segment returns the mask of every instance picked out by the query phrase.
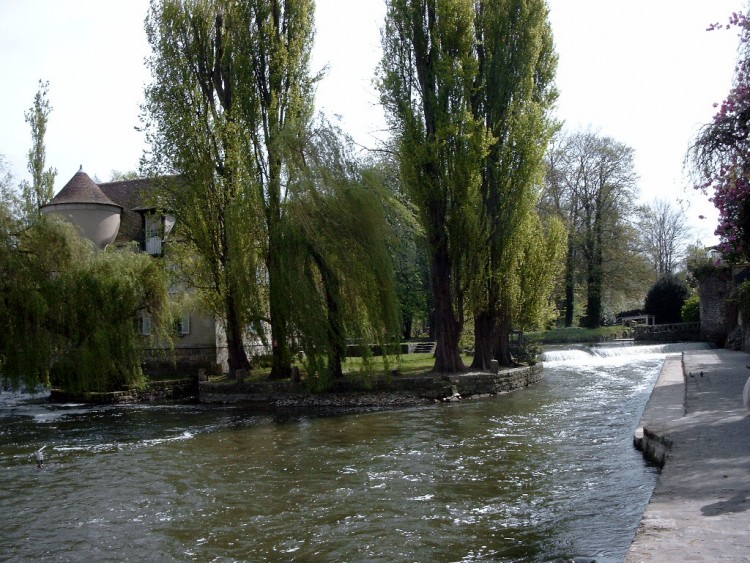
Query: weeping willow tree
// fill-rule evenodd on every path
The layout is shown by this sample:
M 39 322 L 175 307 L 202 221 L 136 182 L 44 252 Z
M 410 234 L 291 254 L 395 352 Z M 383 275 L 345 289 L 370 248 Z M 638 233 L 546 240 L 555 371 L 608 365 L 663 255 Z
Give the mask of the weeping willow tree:
M 466 261 L 473 236 L 472 221 L 475 214 L 479 181 L 479 164 L 485 149 L 485 137 L 481 122 L 471 113 L 471 98 L 478 69 L 474 48 L 474 3 L 470 0 L 389 0 L 382 40 L 384 52 L 380 72 L 381 97 L 397 141 L 401 180 L 416 207 L 425 233 L 429 253 L 437 346 L 434 370 L 441 372 L 456 372 L 464 369 L 459 349 L 459 339 L 462 331 L 466 282 Z
M 285 230 L 289 254 L 296 257 L 285 271 L 289 286 L 294 288 L 296 298 L 291 302 L 290 321 L 305 357 L 308 385 L 315 389 L 324 389 L 333 379 L 342 377 L 342 362 L 346 356 L 347 343 L 359 344 L 358 348 L 367 352 L 374 343 L 386 352 L 393 340 L 398 338 L 399 328 L 391 259 L 386 244 L 386 224 L 379 195 L 379 180 L 377 176 L 361 172 L 361 168 L 346 147 L 351 145 L 351 141 L 342 137 L 340 131 L 323 122 L 311 135 L 301 156 L 305 164 L 298 167 L 302 172 L 293 183 L 287 211 L 288 223 Z
M 544 171 L 544 153 L 556 125 L 549 115 L 557 95 L 553 83 L 557 63 L 546 3 L 542 0 L 501 0 L 475 2 L 475 53 L 478 61 L 472 107 L 476 119 L 483 124 L 492 139 L 482 163 L 480 220 L 481 230 L 476 252 L 473 256 L 471 301 L 475 326 L 475 352 L 472 368 L 487 369 L 492 359 L 497 359 L 501 365 L 512 365 L 509 336 L 515 312 L 521 302 L 519 280 L 523 279 L 519 268 L 529 267 L 523 256 L 530 243 L 526 238 L 540 236 L 528 226 L 539 224 L 534 215 Z
M 5 329 L 0 333 L 0 374 L 15 386 L 55 385 L 71 392 L 108 391 L 138 384 L 143 378 L 141 367 L 142 338 L 134 322 L 139 310 L 149 311 L 160 336 L 167 339 L 171 318 L 167 305 L 167 287 L 161 263 L 144 254 L 132 252 L 95 252 L 90 242 L 80 239 L 73 226 L 48 217 L 43 217 L 21 231 L 13 231 L 4 219 L 0 235 L 2 301 L 0 305 L 0 321 Z

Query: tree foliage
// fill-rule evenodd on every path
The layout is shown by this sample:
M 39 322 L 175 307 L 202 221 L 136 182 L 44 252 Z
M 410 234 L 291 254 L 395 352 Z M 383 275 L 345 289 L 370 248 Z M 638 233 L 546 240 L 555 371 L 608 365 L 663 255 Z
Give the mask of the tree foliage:
M 288 286 L 294 288 L 296 296 L 290 303 L 290 321 L 305 357 L 309 385 L 316 389 L 324 388 L 335 378 L 342 376 L 342 363 L 348 342 L 359 344 L 361 349 L 368 350 L 371 344 L 378 344 L 383 350 L 398 337 L 399 329 L 391 259 L 386 242 L 388 237 L 383 205 L 377 195 L 385 195 L 379 177 L 362 168 L 348 149 L 353 143 L 338 130 L 323 121 L 312 133 L 303 153 L 305 164 L 289 199 L 285 232 L 290 256 L 295 256 L 284 272 Z
M 387 225 L 385 241 L 390 253 L 395 277 L 395 286 L 401 322 L 401 334 L 403 339 L 410 339 L 416 333 L 429 333 L 431 304 L 429 263 L 424 232 L 417 218 L 417 211 L 404 191 L 399 178 L 398 163 L 393 157 L 393 152 L 384 157 L 364 163 L 363 175 L 368 178 L 368 185 L 375 185 L 383 206 Z
M 738 28 L 740 40 L 738 61 L 735 70 L 734 83 L 725 100 L 720 104 L 714 104 L 718 109 L 711 122 L 703 127 L 697 136 L 688 154 L 688 161 L 698 179 L 696 187 L 706 193 L 712 192 L 711 200 L 719 212 L 719 223 L 714 234 L 720 237 L 720 248 L 725 258 L 735 261 L 750 258 L 750 25 L 750 19 L 747 14 L 733 13 L 726 26 L 715 24 L 708 29 Z
M 38 386 L 52 384 L 72 392 L 107 391 L 137 384 L 142 380 L 141 355 L 143 344 L 134 322 L 138 311 L 144 309 L 151 314 L 161 335 L 167 337 L 164 327 L 170 326 L 165 278 L 159 262 L 144 254 L 129 252 L 95 252 L 90 242 L 79 237 L 72 225 L 45 216 L 20 230 L 4 216 L 0 226 L 0 239 L 2 299 L 0 303 L 0 321 L 4 328 L 0 336 L 0 374 L 14 385 Z
M 486 140 L 482 125 L 472 114 L 471 97 L 478 66 L 474 52 L 474 9 L 471 0 L 389 0 L 382 37 L 383 49 L 379 83 L 381 98 L 397 141 L 402 182 L 418 210 L 429 250 L 437 345 L 435 371 L 454 372 L 464 369 L 458 347 L 463 321 L 467 251 L 474 232 L 471 221 L 479 186 L 479 163 L 485 150 Z
M 679 264 L 684 260 L 687 244 L 690 239 L 691 232 L 683 211 L 676 205 L 666 200 L 656 199 L 642 209 L 639 226 L 644 251 L 655 272 L 659 275 L 675 272 Z
M 656 324 L 680 323 L 682 318 L 681 314 L 683 306 L 689 295 L 689 290 L 684 280 L 673 274 L 666 274 L 658 279 L 657 281 L 647 293 L 644 306 L 644 310 L 647 314 L 655 316 Z
M 683 304 L 681 310 L 681 320 L 686 323 L 691 322 L 700 322 L 700 304 L 699 295 L 696 293 L 688 298 Z
M 263 317 L 270 323 L 275 375 L 288 375 L 291 363 L 288 345 L 287 313 L 290 290 L 284 283 L 285 254 L 283 231 L 284 201 L 292 172 L 288 167 L 289 155 L 297 148 L 310 116 L 312 80 L 307 73 L 312 31 L 312 3 L 307 0 L 286 1 L 260 0 L 238 3 L 227 0 L 153 0 L 145 28 L 154 53 L 149 62 L 154 81 L 147 89 L 148 139 L 153 150 L 148 165 L 153 173 L 178 172 L 185 180 L 178 189 L 168 190 L 165 205 L 175 212 L 183 236 L 194 248 L 225 319 L 231 372 L 250 367 L 242 343 L 244 327 L 252 323 L 262 335 Z M 262 290 L 266 288 L 269 313 L 263 314 Z M 256 279 L 268 279 L 267 288 L 259 287 Z
M 646 263 L 639 253 L 638 234 L 631 224 L 636 194 L 636 178 L 633 161 L 633 149 L 610 138 L 601 137 L 591 132 L 584 131 L 565 135 L 559 138 L 549 156 L 546 187 L 542 203 L 546 213 L 557 213 L 566 221 L 569 234 L 568 252 L 566 266 L 564 307 L 566 311 L 566 325 L 572 325 L 578 286 L 584 285 L 586 298 L 586 314 L 583 321 L 586 326 L 592 328 L 599 326 L 604 316 L 606 300 L 611 300 L 615 311 L 630 305 L 623 301 L 615 303 L 615 295 L 637 293 L 641 296 L 640 288 Z
M 497 2 L 475 2 L 475 24 L 477 71 L 472 99 L 472 107 L 476 120 L 484 125 L 489 138 L 487 150 L 481 162 L 481 182 L 480 231 L 472 264 L 472 304 L 475 320 L 475 354 L 472 367 L 488 368 L 490 359 L 498 359 L 503 366 L 511 363 L 508 336 L 513 321 L 523 316 L 528 320 L 541 314 L 540 306 L 545 300 L 543 292 L 539 301 L 520 297 L 529 287 L 519 285 L 534 279 L 538 282 L 554 276 L 553 272 L 520 271 L 534 266 L 528 263 L 529 254 L 540 253 L 547 240 L 543 235 L 536 241 L 526 240 L 539 235 L 541 225 L 535 211 L 544 172 L 544 156 L 548 142 L 557 125 L 549 114 L 558 94 L 553 84 L 557 62 L 546 3 L 540 0 L 505 0 Z M 556 260 L 543 264 L 551 269 L 558 267 Z M 544 291 L 543 286 L 536 283 L 533 290 Z M 558 232 L 555 225 L 551 228 L 556 241 Z M 522 312 L 523 306 L 532 308 Z
M 45 137 L 49 118 L 52 108 L 48 99 L 48 83 L 39 80 L 39 89 L 35 95 L 33 105 L 23 114 L 31 129 L 32 145 L 28 153 L 28 159 L 27 168 L 31 176 L 31 182 L 23 182 L 21 187 L 23 201 L 24 213 L 29 221 L 39 213 L 39 208 L 47 203 L 52 199 L 54 192 L 54 183 L 57 172 L 54 168 L 45 169 L 46 156 Z

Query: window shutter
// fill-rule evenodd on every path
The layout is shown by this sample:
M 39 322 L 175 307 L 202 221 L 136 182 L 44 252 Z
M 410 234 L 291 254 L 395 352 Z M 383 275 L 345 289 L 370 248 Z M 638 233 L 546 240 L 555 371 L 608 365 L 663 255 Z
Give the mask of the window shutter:
M 182 335 L 186 335 L 190 334 L 190 315 L 186 315 L 182 317 L 180 325 L 180 334 Z

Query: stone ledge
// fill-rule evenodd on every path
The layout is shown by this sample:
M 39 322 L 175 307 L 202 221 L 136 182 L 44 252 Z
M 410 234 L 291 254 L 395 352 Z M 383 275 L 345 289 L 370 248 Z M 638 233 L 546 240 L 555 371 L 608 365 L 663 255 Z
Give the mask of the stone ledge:
M 321 393 L 310 393 L 303 384 L 285 381 L 277 382 L 232 383 L 228 384 L 204 382 L 199 383 L 199 399 L 201 403 L 217 403 L 246 404 L 266 408 L 327 408 L 344 407 L 348 408 L 409 406 L 442 401 L 456 401 L 467 397 L 496 395 L 527 387 L 541 380 L 543 376 L 543 365 L 539 364 L 503 370 L 496 374 L 484 372 L 470 372 L 459 374 L 429 374 L 424 376 L 380 378 L 367 382 L 346 380 L 336 382 L 329 391 Z

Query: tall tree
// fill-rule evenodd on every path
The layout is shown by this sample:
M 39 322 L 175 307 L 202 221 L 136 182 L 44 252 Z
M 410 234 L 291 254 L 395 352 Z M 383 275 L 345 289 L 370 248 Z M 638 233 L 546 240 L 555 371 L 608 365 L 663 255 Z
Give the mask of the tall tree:
M 389 237 L 383 204 L 377 196 L 385 194 L 378 176 L 361 167 L 349 149 L 353 143 L 334 127 L 324 122 L 313 130 L 303 152 L 305 166 L 300 166 L 301 173 L 292 187 L 288 203 L 288 223 L 285 229 L 286 240 L 295 257 L 284 272 L 298 297 L 291 301 L 290 316 L 298 342 L 304 351 L 308 385 L 318 389 L 325 387 L 331 380 L 342 376 L 342 362 L 346 356 L 347 343 L 354 341 L 365 351 L 375 342 L 385 350 L 399 334 L 392 265 L 386 242 Z
M 547 155 L 547 166 L 545 178 L 545 186 L 540 199 L 539 208 L 543 216 L 556 216 L 564 220 L 568 233 L 564 272 L 564 294 L 561 301 L 561 307 L 564 317 L 564 327 L 573 327 L 576 295 L 578 263 L 580 259 L 576 235 L 579 231 L 579 223 L 580 211 L 577 193 L 570 185 L 566 165 L 569 149 L 569 144 L 573 141 L 569 135 L 556 135 L 551 142 Z
M 553 83 L 557 62 L 546 3 L 542 0 L 517 0 L 483 1 L 475 2 L 475 47 L 478 63 L 472 102 L 475 119 L 483 124 L 490 137 L 489 147 L 482 161 L 481 202 L 481 242 L 477 247 L 473 299 L 475 330 L 475 353 L 472 367 L 486 369 L 493 357 L 503 365 L 511 365 L 509 333 L 520 293 L 517 285 L 522 278 L 518 269 L 529 266 L 523 262 L 524 236 L 539 236 L 525 228 L 530 221 L 538 226 L 534 216 L 544 172 L 544 153 L 555 126 L 550 114 L 557 93 Z
M 676 205 L 666 200 L 656 199 L 643 208 L 638 224 L 644 251 L 655 272 L 660 276 L 675 273 L 680 262 L 684 259 L 687 245 L 691 239 L 691 232 L 683 211 Z
M 465 271 L 472 210 L 475 205 L 479 180 L 479 166 L 485 143 L 482 125 L 471 113 L 471 96 L 478 67 L 474 51 L 474 13 L 472 0 L 388 0 L 385 24 L 382 35 L 383 51 L 380 73 L 381 98 L 397 139 L 402 182 L 419 211 L 429 250 L 437 345 L 434 369 L 439 372 L 455 372 L 465 369 L 458 348 L 462 328 L 466 279 Z
M 567 219 L 571 240 L 566 267 L 566 290 L 572 295 L 577 268 L 583 269 L 580 275 L 586 287 L 586 314 L 583 321 L 587 327 L 600 326 L 604 311 L 603 304 L 614 257 L 619 253 L 630 255 L 637 251 L 637 245 L 630 245 L 627 241 L 634 241 L 635 231 L 629 226 L 636 192 L 636 175 L 634 170 L 632 149 L 610 138 L 599 136 L 591 132 L 576 132 L 560 143 L 554 159 L 554 171 L 548 170 L 545 203 L 549 208 L 558 207 Z M 566 306 L 572 312 L 574 299 L 566 299 Z
M 268 279 L 272 351 L 273 355 L 271 377 L 276 378 L 287 377 L 292 369 L 289 343 L 288 305 L 293 297 L 283 271 L 289 267 L 288 260 L 294 258 L 284 251 L 284 202 L 287 196 L 286 182 L 295 174 L 289 167 L 290 153 L 297 152 L 308 128 L 313 109 L 313 79 L 309 71 L 309 61 L 314 31 L 314 0 L 253 0 L 244 3 L 242 14 L 245 41 L 241 41 L 241 79 L 236 86 L 250 135 L 254 181 L 262 207 L 266 230 L 264 256 Z
M 231 372 L 251 367 L 243 343 L 243 332 L 248 320 L 240 280 L 246 274 L 244 261 L 254 240 L 244 235 L 248 229 L 246 217 L 254 211 L 247 184 L 249 172 L 241 154 L 249 149 L 235 93 L 238 80 L 235 41 L 240 34 L 240 16 L 235 3 L 170 0 L 153 0 L 146 22 L 146 33 L 153 52 L 148 62 L 154 81 L 146 90 L 147 139 L 151 146 L 150 159 L 143 163 L 147 172 L 154 175 L 179 173 L 185 181 L 164 183 L 162 204 L 175 214 L 182 237 L 194 250 L 205 271 L 206 286 L 215 298 L 216 313 L 223 317 L 226 331 L 229 367 Z
M 288 157 L 296 148 L 309 120 L 312 100 L 308 63 L 313 30 L 312 0 L 256 0 L 239 3 L 228 0 L 153 0 L 145 27 L 153 52 L 149 62 L 154 81 L 146 90 L 149 140 L 152 152 L 148 167 L 152 173 L 178 172 L 185 180 L 166 190 L 166 204 L 174 211 L 186 240 L 194 247 L 205 268 L 210 286 L 226 325 L 230 371 L 250 367 L 243 345 L 243 331 L 251 322 L 262 335 L 264 318 L 270 323 L 273 354 L 272 376 L 281 377 L 290 372 L 287 312 L 290 289 L 283 275 L 285 264 L 283 225 L 284 201 L 290 176 Z M 260 293 L 268 290 L 267 304 Z
M 48 121 L 52 108 L 48 100 L 48 82 L 39 80 L 39 89 L 35 95 L 33 105 L 24 113 L 25 119 L 31 128 L 32 146 L 29 150 L 27 168 L 31 176 L 31 183 L 25 182 L 21 185 L 26 217 L 35 217 L 39 212 L 39 208 L 47 203 L 52 199 L 54 192 L 54 183 L 57 172 L 53 167 L 45 170 L 46 154 L 45 137 L 47 130 Z

